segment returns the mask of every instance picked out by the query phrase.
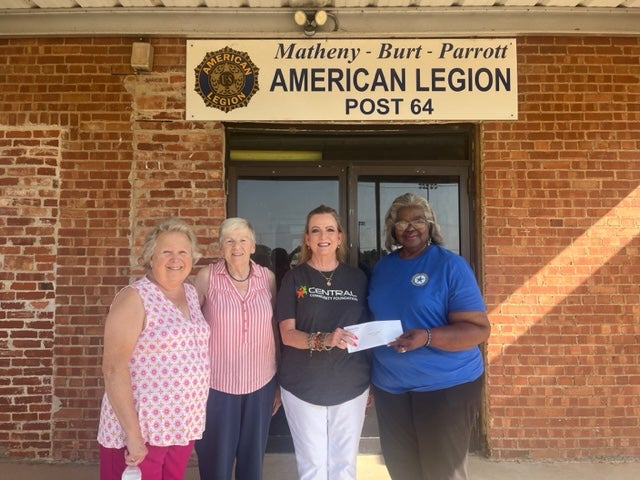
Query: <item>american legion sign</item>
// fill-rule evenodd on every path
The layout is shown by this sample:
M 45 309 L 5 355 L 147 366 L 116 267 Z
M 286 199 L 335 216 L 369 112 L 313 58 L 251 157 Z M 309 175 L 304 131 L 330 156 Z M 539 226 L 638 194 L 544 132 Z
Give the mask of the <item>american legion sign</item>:
M 187 44 L 187 120 L 248 121 L 363 121 L 516 120 L 518 115 L 517 94 L 517 64 L 515 39 L 486 39 L 339 40 L 333 39 L 293 40 L 190 40 Z

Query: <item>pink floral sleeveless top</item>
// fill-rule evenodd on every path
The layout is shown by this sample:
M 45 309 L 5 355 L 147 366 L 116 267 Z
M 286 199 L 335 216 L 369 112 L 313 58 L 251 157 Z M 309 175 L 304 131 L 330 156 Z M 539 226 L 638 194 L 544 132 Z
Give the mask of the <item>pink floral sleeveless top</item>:
M 129 362 L 134 401 L 143 438 L 148 444 L 156 446 L 185 445 L 192 440 L 201 438 L 205 425 L 206 404 L 209 388 L 209 365 L 208 352 L 209 328 L 202 314 L 195 288 L 189 284 L 184 285 L 190 315 L 187 319 L 155 284 L 144 277 L 131 284 L 143 301 L 146 316 L 144 328 L 139 337 Z M 124 432 L 105 393 L 102 404 L 97 442 L 107 448 L 121 448 L 125 446 Z

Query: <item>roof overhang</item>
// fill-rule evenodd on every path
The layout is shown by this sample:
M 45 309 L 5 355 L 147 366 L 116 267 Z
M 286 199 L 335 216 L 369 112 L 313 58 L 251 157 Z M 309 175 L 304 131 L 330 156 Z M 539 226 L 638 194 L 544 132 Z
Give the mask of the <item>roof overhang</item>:
M 595 35 L 640 36 L 640 8 L 545 8 L 541 7 L 477 8 L 471 7 L 431 8 L 328 8 L 336 17 L 337 22 L 329 21 L 312 38 L 369 38 L 454 37 L 540 35 Z M 190 38 L 307 38 L 293 19 L 295 9 L 289 8 L 152 8 L 70 8 L 36 10 L 0 9 L 0 37 L 107 36 L 124 36 L 141 37 L 168 36 Z

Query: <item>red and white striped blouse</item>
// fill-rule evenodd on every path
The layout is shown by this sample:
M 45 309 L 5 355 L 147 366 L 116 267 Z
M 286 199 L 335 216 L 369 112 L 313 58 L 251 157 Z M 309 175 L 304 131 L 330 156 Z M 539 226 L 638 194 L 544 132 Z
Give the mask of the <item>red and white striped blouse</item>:
M 209 344 L 211 365 L 210 387 L 221 392 L 232 394 L 247 394 L 260 389 L 272 379 L 276 372 L 275 342 L 273 328 L 273 313 L 272 294 L 269 279 L 269 270 L 251 261 L 251 270 L 247 292 L 244 297 L 238 292 L 225 268 L 224 259 L 210 267 L 209 285 L 202 308 L 205 318 L 210 325 L 211 331 Z

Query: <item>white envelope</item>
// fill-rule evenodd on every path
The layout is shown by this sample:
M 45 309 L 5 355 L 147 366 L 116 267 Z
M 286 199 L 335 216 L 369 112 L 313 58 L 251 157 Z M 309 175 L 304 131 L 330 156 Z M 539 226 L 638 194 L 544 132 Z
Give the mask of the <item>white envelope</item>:
M 353 333 L 358 336 L 357 346 L 348 345 L 347 349 L 349 353 L 367 349 L 382 345 L 386 345 L 394 340 L 403 333 L 402 325 L 400 320 L 386 320 L 384 321 L 375 321 L 344 327 L 344 329 Z

